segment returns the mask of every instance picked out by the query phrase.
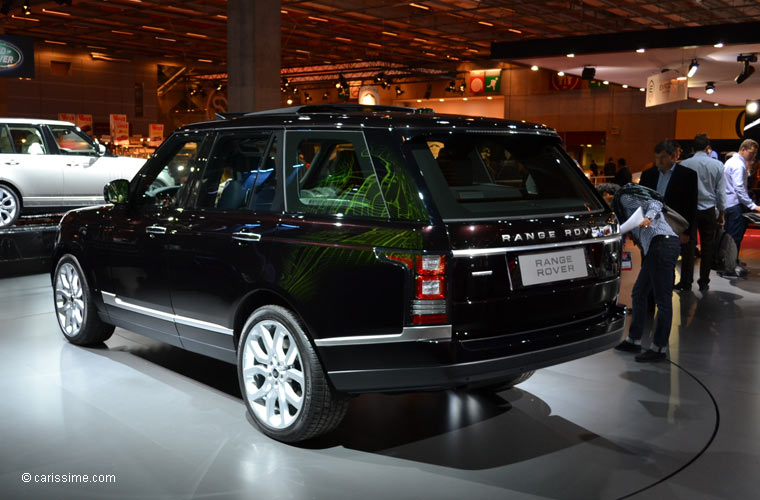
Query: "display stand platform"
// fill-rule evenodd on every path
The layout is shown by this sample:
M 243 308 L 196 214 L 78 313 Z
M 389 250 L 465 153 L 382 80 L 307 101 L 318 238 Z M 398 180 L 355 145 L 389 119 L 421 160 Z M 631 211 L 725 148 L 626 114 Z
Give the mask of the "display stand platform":
M 4 277 L 31 273 L 48 272 L 57 229 L 62 213 L 22 216 L 14 226 L 8 228 L 0 229 L 0 277 Z

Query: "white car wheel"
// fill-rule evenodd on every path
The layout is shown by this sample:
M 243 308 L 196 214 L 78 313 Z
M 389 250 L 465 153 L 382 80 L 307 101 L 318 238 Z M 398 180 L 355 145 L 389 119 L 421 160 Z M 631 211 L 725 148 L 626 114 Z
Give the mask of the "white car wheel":
M 20 213 L 21 204 L 18 196 L 12 188 L 0 184 L 0 228 L 9 227 L 15 223 Z

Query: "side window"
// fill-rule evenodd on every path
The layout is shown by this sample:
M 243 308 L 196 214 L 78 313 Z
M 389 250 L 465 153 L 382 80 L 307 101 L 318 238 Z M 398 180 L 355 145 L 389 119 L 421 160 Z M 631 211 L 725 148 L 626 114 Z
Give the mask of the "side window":
M 0 154 L 10 154 L 14 153 L 14 151 L 9 133 L 5 125 L 0 124 Z
M 136 191 L 137 203 L 141 206 L 172 207 L 177 206 L 185 197 L 186 184 L 190 177 L 202 167 L 205 161 L 202 145 L 202 139 L 194 138 L 174 142 L 146 163 L 147 170 L 143 170 L 136 177 L 138 184 Z
M 363 134 L 359 132 L 294 132 L 287 135 L 288 144 L 286 177 L 288 210 L 316 214 L 329 214 L 389 218 L 388 210 L 380 190 L 376 174 L 369 156 Z
M 234 210 L 247 208 L 259 187 L 260 183 L 264 181 L 262 173 L 262 166 L 266 161 L 266 154 L 271 134 L 267 132 L 249 135 L 235 134 L 221 134 L 215 144 L 202 177 L 198 191 L 196 206 L 200 208 L 209 208 L 225 210 Z
M 428 215 L 420 196 L 419 191 L 409 171 L 399 146 L 401 138 L 386 130 L 375 129 L 365 132 L 375 170 L 377 174 L 381 190 L 391 218 L 395 219 L 423 221 L 428 219 Z
M 47 153 L 41 133 L 38 128 L 31 126 L 24 126 L 10 125 L 9 130 L 17 154 L 45 154 Z
M 92 156 L 97 154 L 95 145 L 84 133 L 71 126 L 52 125 L 48 127 L 52 133 L 60 151 L 62 154 L 81 155 L 87 155 Z

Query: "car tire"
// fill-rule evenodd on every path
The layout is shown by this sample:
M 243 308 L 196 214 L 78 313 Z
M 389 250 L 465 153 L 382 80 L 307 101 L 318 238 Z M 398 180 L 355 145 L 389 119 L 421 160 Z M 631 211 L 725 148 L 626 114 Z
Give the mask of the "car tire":
M 20 215 L 21 209 L 21 201 L 20 197 L 13 188 L 3 184 L 0 184 L 0 229 L 12 226 L 17 220 Z
M 77 259 L 72 255 L 66 254 L 58 262 L 56 266 L 53 283 L 54 291 L 54 302 L 57 320 L 64 336 L 70 343 L 82 346 L 98 345 L 112 336 L 115 327 L 102 321 L 98 316 L 87 279 Z
M 489 393 L 495 393 L 504 391 L 512 388 L 530 378 L 535 372 L 535 370 L 531 370 L 519 374 L 506 380 L 501 382 L 480 387 L 476 389 L 478 392 Z
M 298 442 L 326 433 L 335 428 L 342 421 L 348 406 L 348 397 L 334 390 L 328 380 L 320 362 L 302 324 L 290 310 L 279 306 L 268 305 L 259 308 L 253 312 L 244 325 L 238 345 L 238 375 L 243 399 L 255 425 L 266 435 L 282 442 Z

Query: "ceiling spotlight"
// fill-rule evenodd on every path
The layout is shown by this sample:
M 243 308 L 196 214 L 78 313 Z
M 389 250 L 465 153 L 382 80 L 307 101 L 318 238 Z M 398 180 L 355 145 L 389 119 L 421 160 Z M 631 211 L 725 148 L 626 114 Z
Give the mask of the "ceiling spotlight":
M 755 72 L 755 68 L 749 64 L 752 63 L 757 62 L 757 58 L 756 54 L 740 54 L 737 58 L 737 62 L 743 62 L 743 68 L 740 74 L 735 78 L 735 83 L 740 84 L 742 83 L 747 79 Z
M 29 0 L 25 0 L 25 1 L 22 8 L 25 15 L 30 15 L 31 13 L 30 2 Z
M 719 42 L 715 44 L 714 45 L 715 48 L 720 48 L 724 47 L 724 43 L 723 42 Z
M 715 92 L 716 88 L 714 82 L 710 81 L 712 82 L 707 82 L 706 86 L 705 87 L 705 92 L 708 94 L 712 94 Z
M 327 91 L 325 91 L 322 96 L 323 101 L 324 100 L 328 100 L 329 98 L 329 92 Z
M 292 105 L 294 101 L 293 100 L 293 99 L 289 97 L 286 101 L 286 102 L 288 105 Z
M 304 94 L 304 98 L 305 102 L 308 102 L 312 100 L 312 98 L 308 92 L 305 92 Z
M 559 71 L 557 74 L 557 76 L 561 76 L 559 77 L 565 76 L 565 73 L 563 71 Z
M 396 86 L 395 88 L 395 92 L 397 97 L 402 95 L 404 92 L 404 91 L 400 86 Z
M 699 67 L 698 60 L 695 58 L 691 61 L 687 75 L 690 78 L 694 76 L 697 71 Z
M 538 71 L 539 69 L 540 68 L 536 65 L 533 65 L 529 68 L 533 71 Z

